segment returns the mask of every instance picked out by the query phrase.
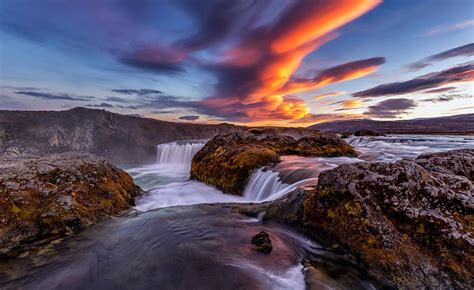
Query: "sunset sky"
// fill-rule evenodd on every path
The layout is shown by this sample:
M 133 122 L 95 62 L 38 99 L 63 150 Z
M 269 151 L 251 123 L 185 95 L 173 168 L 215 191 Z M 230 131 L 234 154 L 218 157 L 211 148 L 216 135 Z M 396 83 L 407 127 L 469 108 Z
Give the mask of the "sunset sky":
M 77 0 L 1 0 L 0 5 L 0 109 L 29 110 L 61 110 L 77 107 L 101 108 L 115 112 L 173 121 L 304 126 L 323 121 L 362 118 L 386 120 L 442 116 L 474 112 L 474 3 L 470 0 L 364 0 L 307 0 L 303 1 L 271 0 L 244 1 L 174 0 Z

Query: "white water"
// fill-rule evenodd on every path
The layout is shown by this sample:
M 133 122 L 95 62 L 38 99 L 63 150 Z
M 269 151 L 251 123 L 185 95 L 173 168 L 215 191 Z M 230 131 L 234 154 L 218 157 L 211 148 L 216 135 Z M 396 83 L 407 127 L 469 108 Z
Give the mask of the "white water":
M 205 144 L 205 142 L 200 140 L 201 141 L 192 141 L 188 143 L 173 142 L 157 145 L 156 150 L 156 164 L 183 164 L 190 165 L 193 157 Z
M 217 189 L 199 182 L 189 180 L 189 174 L 192 157 L 204 145 L 198 142 L 180 143 L 174 142 L 157 146 L 157 163 L 128 170 L 138 184 L 148 192 L 145 196 L 138 198 L 136 202 L 136 210 L 144 212 L 157 208 L 162 208 L 171 206 L 209 203 L 232 202 L 240 203 L 249 202 L 263 202 L 278 198 L 300 186 L 304 186 L 316 184 L 318 175 L 323 171 L 345 163 L 373 161 L 379 161 L 390 162 L 404 158 L 416 158 L 419 154 L 465 148 L 474 148 L 474 137 L 418 136 L 387 136 L 389 137 L 358 138 L 352 137 L 347 140 L 360 154 L 358 158 L 338 157 L 332 158 L 320 157 L 314 158 L 291 156 L 283 156 L 281 162 L 272 168 L 257 169 L 251 177 L 242 197 L 225 194 Z M 239 257 L 233 266 L 239 266 L 261 277 L 261 281 L 270 283 L 269 288 L 276 289 L 305 289 L 302 261 L 293 261 L 281 266 L 279 271 L 272 270 L 270 266 L 254 264 L 252 259 Z M 321 282 L 325 289 L 340 288 L 339 282 L 336 278 L 334 281 Z
M 368 161 L 376 161 L 391 162 L 405 158 L 409 159 L 413 159 L 422 154 L 444 151 L 459 149 L 474 149 L 474 136 L 441 136 L 407 135 L 390 135 L 392 136 L 369 137 L 351 137 L 345 140 L 354 147 L 360 153 L 359 158 Z
M 301 186 L 316 185 L 318 175 L 325 170 L 331 169 L 341 164 L 357 162 L 374 161 L 392 162 L 404 158 L 416 158 L 419 154 L 466 148 L 474 148 L 474 136 L 387 136 L 385 137 L 352 137 L 346 140 L 360 153 L 358 158 L 340 157 L 311 157 L 283 156 L 281 162 L 272 168 L 257 169 L 251 177 L 244 191 L 243 197 L 228 195 L 215 188 L 196 181 L 189 181 L 189 174 L 192 156 L 204 145 L 204 141 L 187 141 L 173 142 L 157 146 L 157 163 L 128 170 L 138 184 L 149 193 L 138 199 L 136 209 L 142 211 L 178 205 L 184 205 L 225 202 L 262 202 L 276 199 Z
M 276 199 L 297 188 L 306 185 L 315 183 L 317 179 L 313 178 L 303 179 L 291 184 L 283 183 L 279 176 L 279 173 L 271 170 L 260 169 L 253 173 L 246 188 L 245 188 L 243 196 L 245 201 L 255 202 L 256 201 L 261 202 Z

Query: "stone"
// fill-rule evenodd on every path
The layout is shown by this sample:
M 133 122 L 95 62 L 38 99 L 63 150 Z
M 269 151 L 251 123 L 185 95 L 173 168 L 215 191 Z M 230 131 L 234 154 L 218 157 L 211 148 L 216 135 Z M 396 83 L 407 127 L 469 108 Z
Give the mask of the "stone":
M 133 182 L 132 178 L 122 170 L 102 159 L 86 153 L 64 153 L 40 157 L 32 157 L 0 158 L 0 257 L 14 257 L 38 247 L 52 239 L 59 238 L 81 230 L 99 221 L 120 213 L 134 204 L 134 198 L 143 192 Z
M 260 232 L 251 238 L 251 243 L 255 245 L 254 249 L 260 252 L 265 254 L 269 254 L 272 252 L 273 248 L 270 237 L 268 233 L 264 231 Z
M 314 133 L 296 140 L 292 137 L 284 135 L 247 135 L 235 133 L 221 136 L 217 136 L 207 142 L 205 146 L 193 157 L 190 175 L 192 179 L 197 180 L 215 186 L 226 193 L 237 195 L 241 195 L 247 183 L 250 176 L 254 170 L 261 167 L 278 163 L 281 155 L 318 156 L 356 156 L 357 154 L 351 146 L 334 134 L 314 132 Z

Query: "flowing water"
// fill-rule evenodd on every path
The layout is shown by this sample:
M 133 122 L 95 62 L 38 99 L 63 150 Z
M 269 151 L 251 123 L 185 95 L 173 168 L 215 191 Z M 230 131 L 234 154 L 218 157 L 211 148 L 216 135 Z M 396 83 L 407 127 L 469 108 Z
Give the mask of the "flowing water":
M 153 284 L 160 289 L 305 289 L 303 261 L 309 257 L 318 264 L 321 289 L 372 289 L 360 270 L 342 257 L 322 248 L 317 244 L 283 226 L 243 216 L 232 211 L 232 207 L 238 203 L 261 202 L 275 199 L 300 186 L 316 184 L 319 173 L 343 163 L 371 161 L 389 162 L 405 158 L 413 158 L 423 153 L 465 148 L 474 148 L 474 136 L 389 136 L 384 137 L 353 137 L 346 140 L 360 153 L 358 158 L 308 158 L 292 156 L 284 156 L 279 164 L 271 168 L 263 168 L 256 170 L 250 179 L 242 197 L 227 195 L 215 188 L 188 179 L 192 156 L 204 145 L 204 141 L 174 142 L 157 146 L 156 164 L 126 169 L 147 193 L 136 200 L 136 205 L 132 211 L 120 217 L 100 223 L 77 235 L 49 246 L 40 253 L 0 264 L 0 289 L 108 289 L 112 288 L 149 289 Z M 252 250 L 250 243 L 250 238 L 263 229 L 270 234 L 274 249 L 269 256 Z M 229 205 L 212 205 L 221 201 Z

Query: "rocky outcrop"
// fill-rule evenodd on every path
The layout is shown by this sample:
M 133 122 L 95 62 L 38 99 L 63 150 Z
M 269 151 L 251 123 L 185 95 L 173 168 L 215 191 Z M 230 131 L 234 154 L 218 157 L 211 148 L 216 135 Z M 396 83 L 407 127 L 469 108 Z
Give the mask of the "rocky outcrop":
M 199 180 L 207 184 L 213 185 L 227 193 L 241 195 L 250 175 L 254 169 L 270 164 L 280 162 L 280 155 L 323 156 L 355 156 L 356 154 L 352 147 L 334 134 L 320 133 L 316 133 L 296 140 L 290 136 L 274 135 L 267 136 L 255 135 L 247 136 L 237 133 L 221 136 L 217 136 L 208 142 L 193 158 L 191 170 L 191 179 Z
M 83 153 L 67 153 L 40 157 L 6 158 L 0 159 L 0 257 L 12 257 L 36 247 L 54 238 L 61 237 L 69 233 L 78 231 L 106 218 L 119 213 L 134 204 L 134 197 L 141 193 L 141 189 L 134 184 L 132 179 L 128 174 L 105 161 L 92 155 Z
M 276 201 L 262 205 L 251 205 L 239 211 L 255 216 L 265 211 L 265 219 L 276 220 L 293 226 L 316 238 L 329 248 L 347 253 L 381 286 L 397 288 L 474 288 L 474 264 L 474 229 L 473 225 L 474 213 L 473 185 L 470 179 L 473 170 L 474 150 L 459 150 L 449 152 L 424 155 L 413 161 L 404 160 L 393 163 L 365 163 L 345 164 L 321 173 L 317 187 L 309 190 L 299 189 Z

